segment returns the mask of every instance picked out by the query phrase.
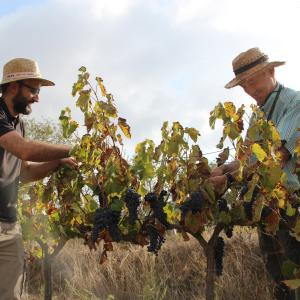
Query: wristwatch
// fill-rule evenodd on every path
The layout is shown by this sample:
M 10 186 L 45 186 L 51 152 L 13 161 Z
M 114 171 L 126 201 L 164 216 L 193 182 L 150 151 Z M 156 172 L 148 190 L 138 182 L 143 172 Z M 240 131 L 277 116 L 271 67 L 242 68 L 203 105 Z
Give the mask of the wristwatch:
M 235 180 L 231 173 L 228 172 L 224 174 L 226 176 L 227 182 L 227 188 L 230 187 Z

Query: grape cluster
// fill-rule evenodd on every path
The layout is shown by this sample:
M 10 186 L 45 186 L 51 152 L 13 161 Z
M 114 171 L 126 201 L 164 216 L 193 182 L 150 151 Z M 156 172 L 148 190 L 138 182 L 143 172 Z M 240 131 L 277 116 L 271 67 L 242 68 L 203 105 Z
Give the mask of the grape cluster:
M 280 283 L 280 284 L 276 286 L 274 295 L 275 297 L 275 299 L 291 299 L 291 293 L 289 289 L 284 283 Z
M 229 211 L 229 207 L 228 207 L 226 199 L 222 198 L 218 200 L 217 203 L 218 208 L 219 212 L 223 212 L 228 213 Z
M 99 206 L 102 207 L 104 206 L 104 200 L 101 192 L 99 192 L 98 197 Z
M 153 212 L 154 217 L 158 219 L 161 224 L 162 224 L 168 229 L 170 228 L 170 224 L 167 220 L 167 216 L 163 209 L 163 208 L 165 205 L 164 198 L 167 194 L 167 192 L 163 190 L 160 194 L 158 198 L 155 193 L 147 193 L 149 194 L 145 195 L 144 200 L 149 203 L 150 207 Z
M 183 215 L 184 218 L 188 211 L 190 211 L 194 214 L 198 212 L 201 212 L 203 208 L 204 202 L 203 196 L 201 192 L 193 192 L 187 200 L 180 206 L 180 210 L 182 211 Z
M 95 213 L 93 228 L 91 237 L 93 242 L 96 242 L 97 239 L 99 234 L 102 230 L 107 229 L 113 241 L 120 241 L 121 239 L 121 234 L 118 225 L 120 218 L 120 212 L 112 210 L 108 208 L 98 208 Z
M 254 188 L 250 202 L 246 202 L 242 205 L 244 205 L 244 209 L 247 219 L 252 220 L 253 216 L 253 214 L 252 209 L 258 195 L 260 190 L 258 186 L 255 186 Z M 240 192 L 240 197 L 242 197 L 247 193 L 248 189 L 247 185 L 243 186 Z
M 148 247 L 148 251 L 151 252 L 152 252 L 157 256 L 160 249 L 162 245 L 165 241 L 164 237 L 161 235 L 153 225 L 150 224 L 146 226 L 147 235 L 148 234 L 149 236 L 150 244 Z
M 91 231 L 92 229 L 92 227 L 88 225 L 80 224 L 78 225 L 78 229 L 83 236 L 85 233 L 86 233 Z
M 137 210 L 140 204 L 140 196 L 137 192 L 132 189 L 128 189 L 125 195 L 125 199 L 124 200 L 128 209 L 129 213 L 129 224 L 134 225 L 137 219 Z
M 221 276 L 222 274 L 223 268 L 223 264 L 224 248 L 225 244 L 223 239 L 222 237 L 218 237 L 217 241 L 214 247 L 214 256 L 215 260 L 216 274 L 217 276 Z

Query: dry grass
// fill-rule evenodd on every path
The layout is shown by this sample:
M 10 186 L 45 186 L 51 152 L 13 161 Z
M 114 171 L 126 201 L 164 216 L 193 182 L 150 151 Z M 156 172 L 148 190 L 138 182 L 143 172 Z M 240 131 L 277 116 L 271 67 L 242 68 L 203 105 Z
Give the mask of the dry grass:
M 98 265 L 99 254 L 88 250 L 79 240 L 69 242 L 57 258 L 53 266 L 54 280 L 54 299 L 120 299 L 124 300 L 145 299 L 204 299 L 205 289 L 205 274 L 206 264 L 203 252 L 196 240 L 192 239 L 188 242 L 183 242 L 182 238 L 174 235 L 169 237 L 160 252 L 158 257 L 149 254 L 145 248 L 125 244 L 115 245 L 114 251 L 109 254 L 109 261 L 102 265 Z M 244 232 L 235 232 L 234 237 L 226 242 L 226 246 L 223 275 L 217 279 L 216 292 L 216 299 L 239 299 L 248 300 L 253 299 L 262 300 L 271 299 L 272 284 L 268 278 L 264 267 L 258 246 L 257 236 L 255 232 L 242 230 Z M 36 265 L 29 275 L 30 279 L 27 283 L 27 300 L 42 299 L 40 268 Z M 34 289 L 37 294 L 32 294 Z

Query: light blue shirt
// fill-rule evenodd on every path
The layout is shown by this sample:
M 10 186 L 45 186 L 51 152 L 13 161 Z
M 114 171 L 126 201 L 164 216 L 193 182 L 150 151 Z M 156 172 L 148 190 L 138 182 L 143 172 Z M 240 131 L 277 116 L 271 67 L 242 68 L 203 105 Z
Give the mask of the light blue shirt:
M 300 128 L 300 92 L 284 87 L 281 83 L 282 88 L 273 112 L 271 119 L 278 131 L 280 135 L 282 141 L 285 141 L 284 147 L 291 153 L 291 157 L 286 163 L 283 169 L 287 176 L 287 187 L 293 189 L 300 189 L 300 184 L 297 176 L 294 174 L 296 165 L 297 158 L 294 153 L 294 149 L 297 139 L 300 138 L 300 131 L 297 129 Z M 265 114 L 267 118 L 270 113 L 273 104 L 279 89 L 279 85 L 278 83 L 273 92 L 261 108 L 261 109 Z

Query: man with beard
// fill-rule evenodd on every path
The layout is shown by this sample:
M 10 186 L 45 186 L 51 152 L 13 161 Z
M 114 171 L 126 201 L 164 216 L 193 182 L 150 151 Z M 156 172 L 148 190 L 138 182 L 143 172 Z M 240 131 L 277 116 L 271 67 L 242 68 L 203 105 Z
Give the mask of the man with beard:
M 0 86 L 2 97 L 0 97 L 0 296 L 1 300 L 21 299 L 24 263 L 24 250 L 21 230 L 17 218 L 17 201 L 19 181 L 26 182 L 38 180 L 47 176 L 61 165 L 67 164 L 75 168 L 76 164 L 74 159 L 69 157 L 70 147 L 66 145 L 55 145 L 26 139 L 24 125 L 21 116 L 30 114 L 32 109 L 32 104 L 39 101 L 39 94 L 41 86 L 54 86 L 53 82 L 42 78 L 38 65 L 35 61 L 29 59 L 17 58 L 6 63 L 3 69 L 3 77 Z

